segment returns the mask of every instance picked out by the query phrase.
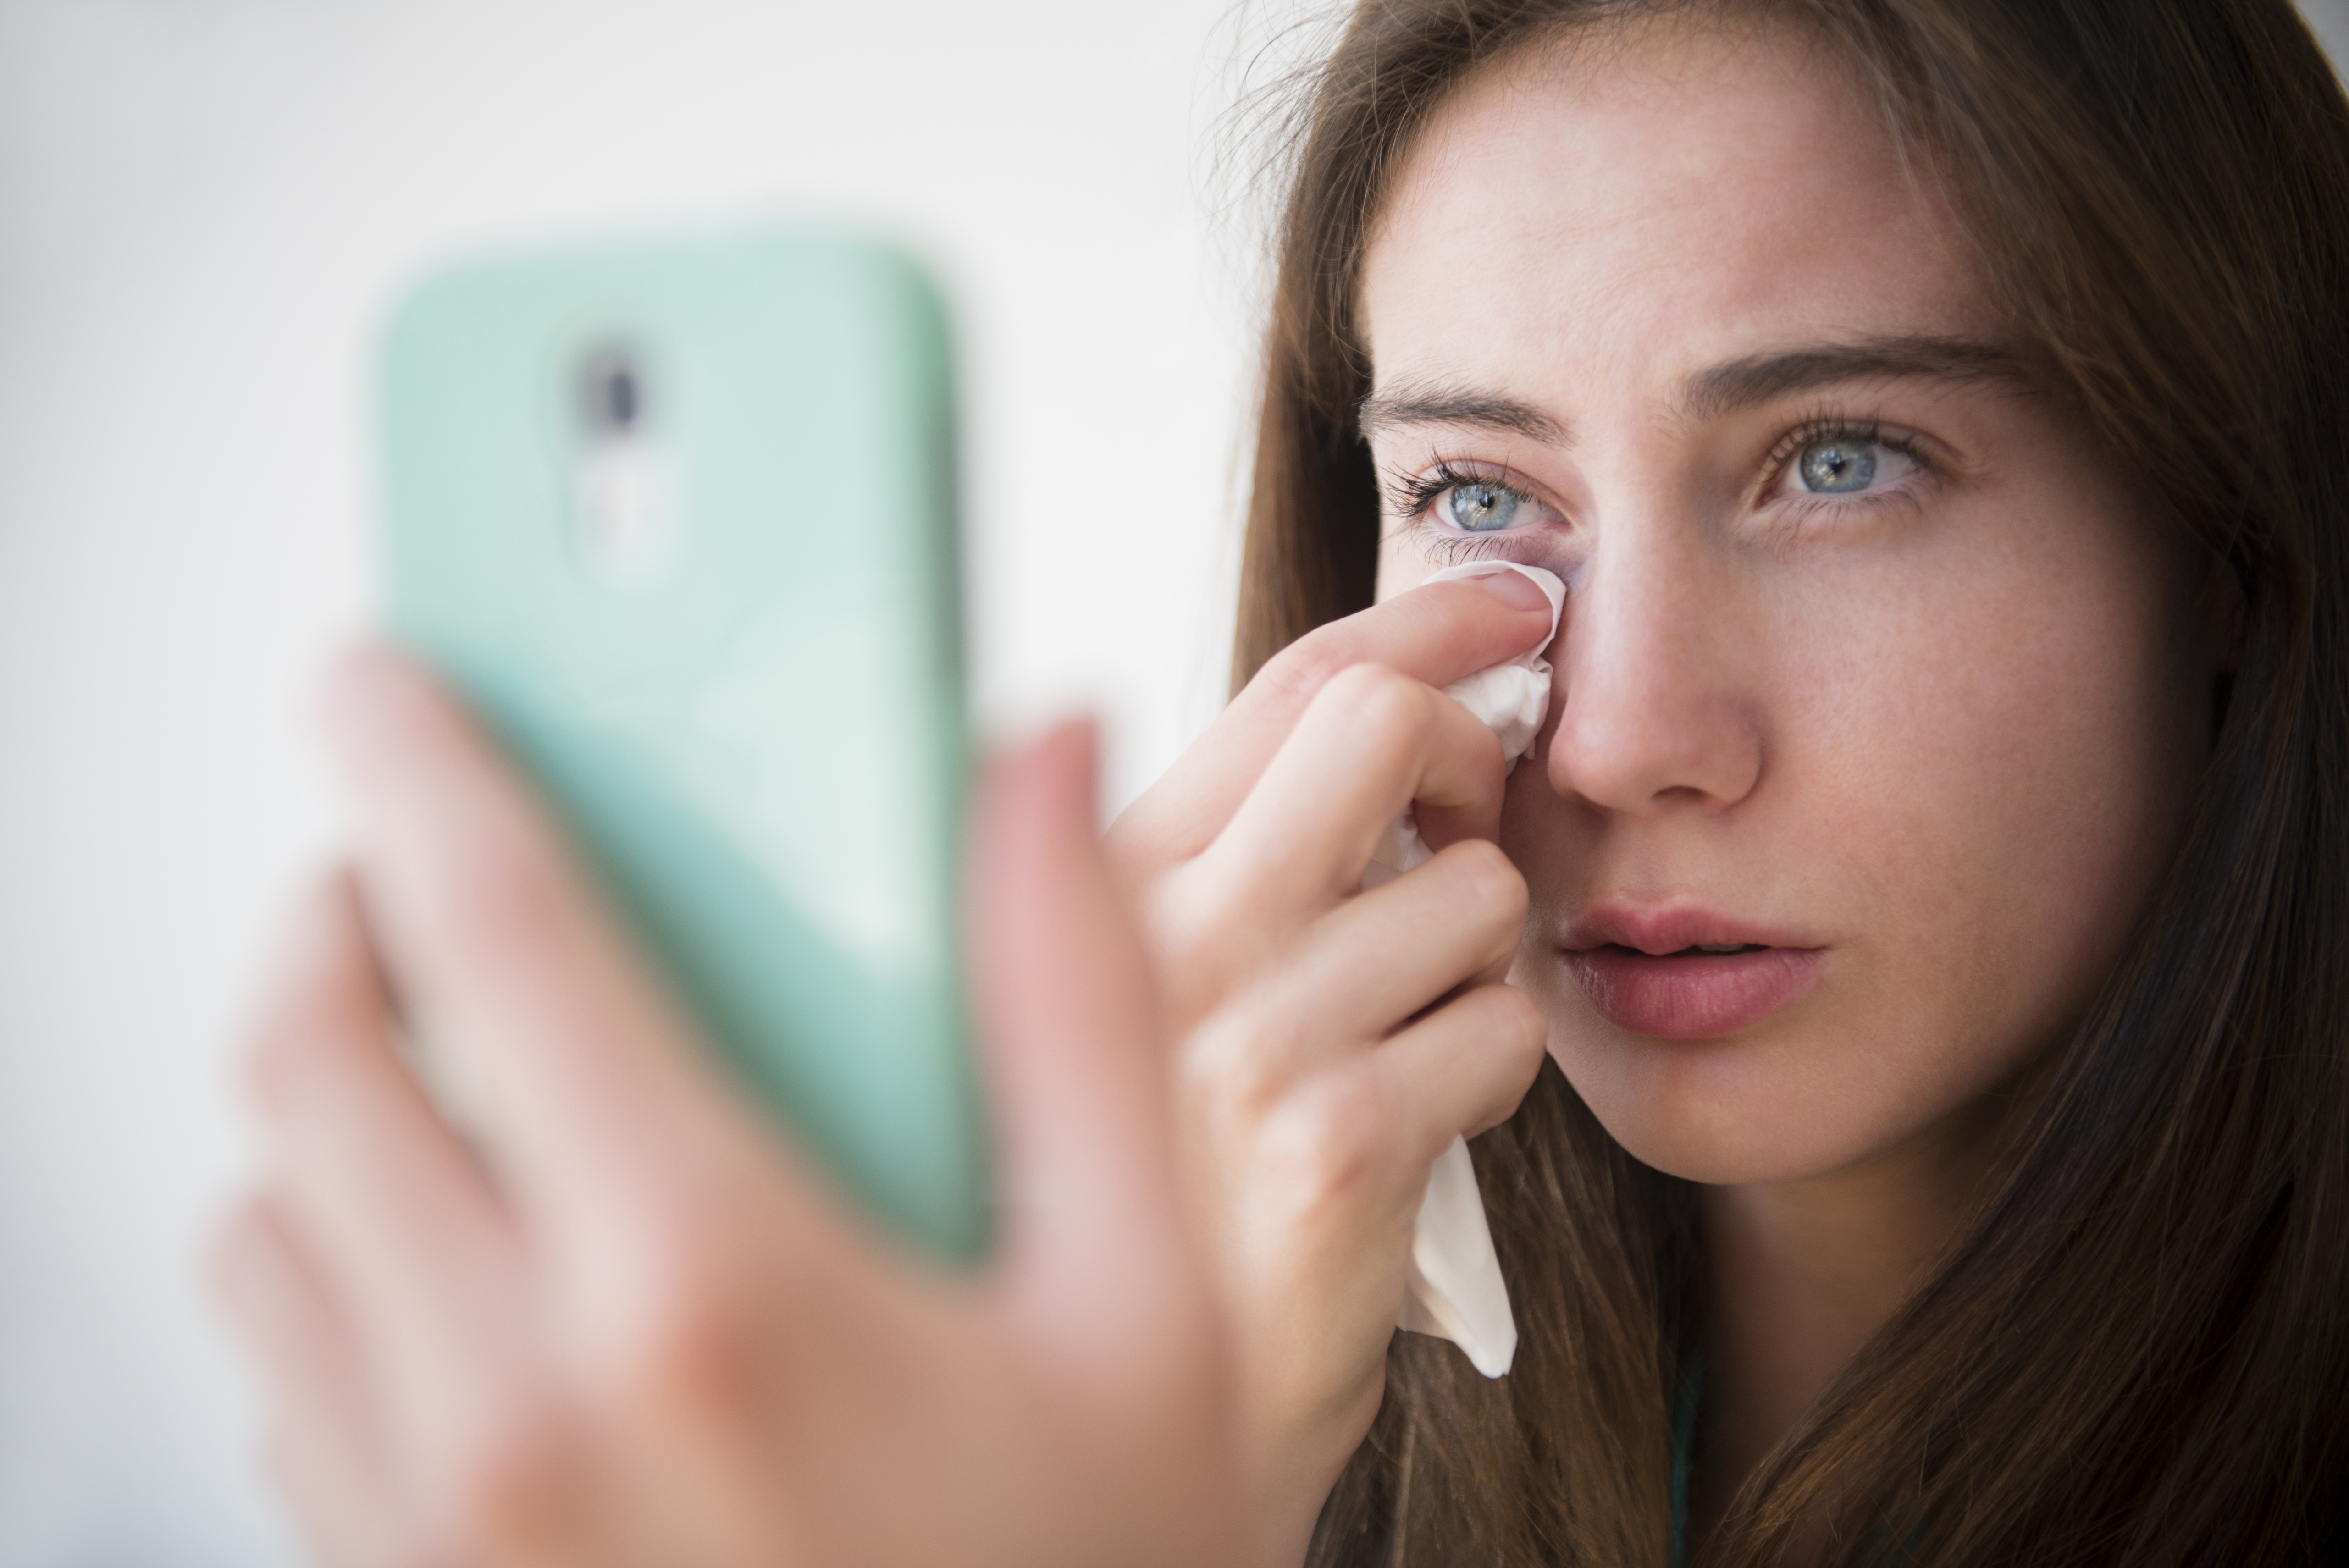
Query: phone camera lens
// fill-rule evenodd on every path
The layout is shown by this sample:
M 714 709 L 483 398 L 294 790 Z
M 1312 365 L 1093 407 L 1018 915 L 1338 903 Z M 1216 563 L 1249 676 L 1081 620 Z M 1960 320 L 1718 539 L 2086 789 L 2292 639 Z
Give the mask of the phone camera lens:
M 624 347 L 605 346 L 588 355 L 580 366 L 577 393 L 585 434 L 572 456 L 573 536 L 589 576 L 609 589 L 625 592 L 646 591 L 663 578 L 675 551 L 678 521 L 673 478 L 660 428 L 647 428 L 642 363 Z
M 583 377 L 585 409 L 590 428 L 605 436 L 623 436 L 634 431 L 643 416 L 642 377 L 632 356 L 621 350 L 606 349 L 590 356 Z

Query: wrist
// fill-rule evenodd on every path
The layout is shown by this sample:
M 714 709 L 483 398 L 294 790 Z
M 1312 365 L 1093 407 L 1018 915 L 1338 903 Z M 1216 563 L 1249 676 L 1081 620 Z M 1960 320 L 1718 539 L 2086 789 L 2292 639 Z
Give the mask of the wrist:
M 1261 1522 L 1268 1549 L 1263 1561 L 1279 1564 L 1300 1564 L 1305 1561 L 1320 1512 L 1375 1418 L 1381 1390 L 1374 1388 L 1360 1411 L 1349 1412 L 1349 1418 L 1288 1428 L 1280 1437 L 1260 1441 L 1248 1469 L 1254 1516 Z

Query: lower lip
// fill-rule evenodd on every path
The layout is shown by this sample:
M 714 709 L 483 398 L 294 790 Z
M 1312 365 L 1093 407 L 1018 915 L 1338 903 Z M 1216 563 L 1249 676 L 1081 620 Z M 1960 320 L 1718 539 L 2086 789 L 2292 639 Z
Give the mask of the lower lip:
M 1818 949 L 1766 948 L 1737 954 L 1651 956 L 1619 946 L 1566 953 L 1567 964 L 1587 998 L 1599 1014 L 1616 1026 L 1640 1035 L 1669 1039 L 1714 1038 L 1747 1028 L 1799 998 L 1822 977 L 1824 954 Z

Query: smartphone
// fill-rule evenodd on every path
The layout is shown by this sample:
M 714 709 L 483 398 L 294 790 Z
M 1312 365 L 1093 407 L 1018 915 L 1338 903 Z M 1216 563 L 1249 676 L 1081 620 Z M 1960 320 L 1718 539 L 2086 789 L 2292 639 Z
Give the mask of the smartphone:
M 938 293 L 905 253 L 872 240 L 810 231 L 566 250 L 456 266 L 423 282 L 397 310 L 380 356 L 383 563 L 392 634 L 460 691 L 543 792 L 636 938 L 736 1075 L 882 1219 L 943 1258 L 974 1259 L 988 1243 L 986 1158 L 959 978 L 958 867 L 969 748 L 962 686 L 949 335 Z

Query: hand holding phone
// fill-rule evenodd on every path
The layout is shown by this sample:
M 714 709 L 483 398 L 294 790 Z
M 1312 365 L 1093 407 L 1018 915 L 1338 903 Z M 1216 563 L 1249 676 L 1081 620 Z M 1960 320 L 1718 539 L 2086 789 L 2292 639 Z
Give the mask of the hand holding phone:
M 1247 1568 L 1260 1559 L 1236 1454 L 1232 1349 L 1180 1181 L 1151 977 L 1095 836 L 1090 738 L 1071 726 L 996 763 L 974 826 L 979 996 L 1013 1186 L 1062 1195 L 1014 1214 L 982 1288 L 943 1288 L 936 1270 L 881 1242 L 730 1092 L 648 977 L 531 791 L 457 704 L 403 660 L 377 654 L 347 664 L 332 689 L 326 737 L 351 811 L 351 861 L 316 890 L 264 995 L 249 1047 L 269 1177 L 214 1246 L 212 1277 L 268 1396 L 273 1469 L 319 1561 L 606 1568 L 619 1562 L 738 1568 L 813 1563 L 1023 1568 Z M 476 1161 L 450 1133 L 394 1050 L 388 990 L 436 1010 L 495 1094 Z

